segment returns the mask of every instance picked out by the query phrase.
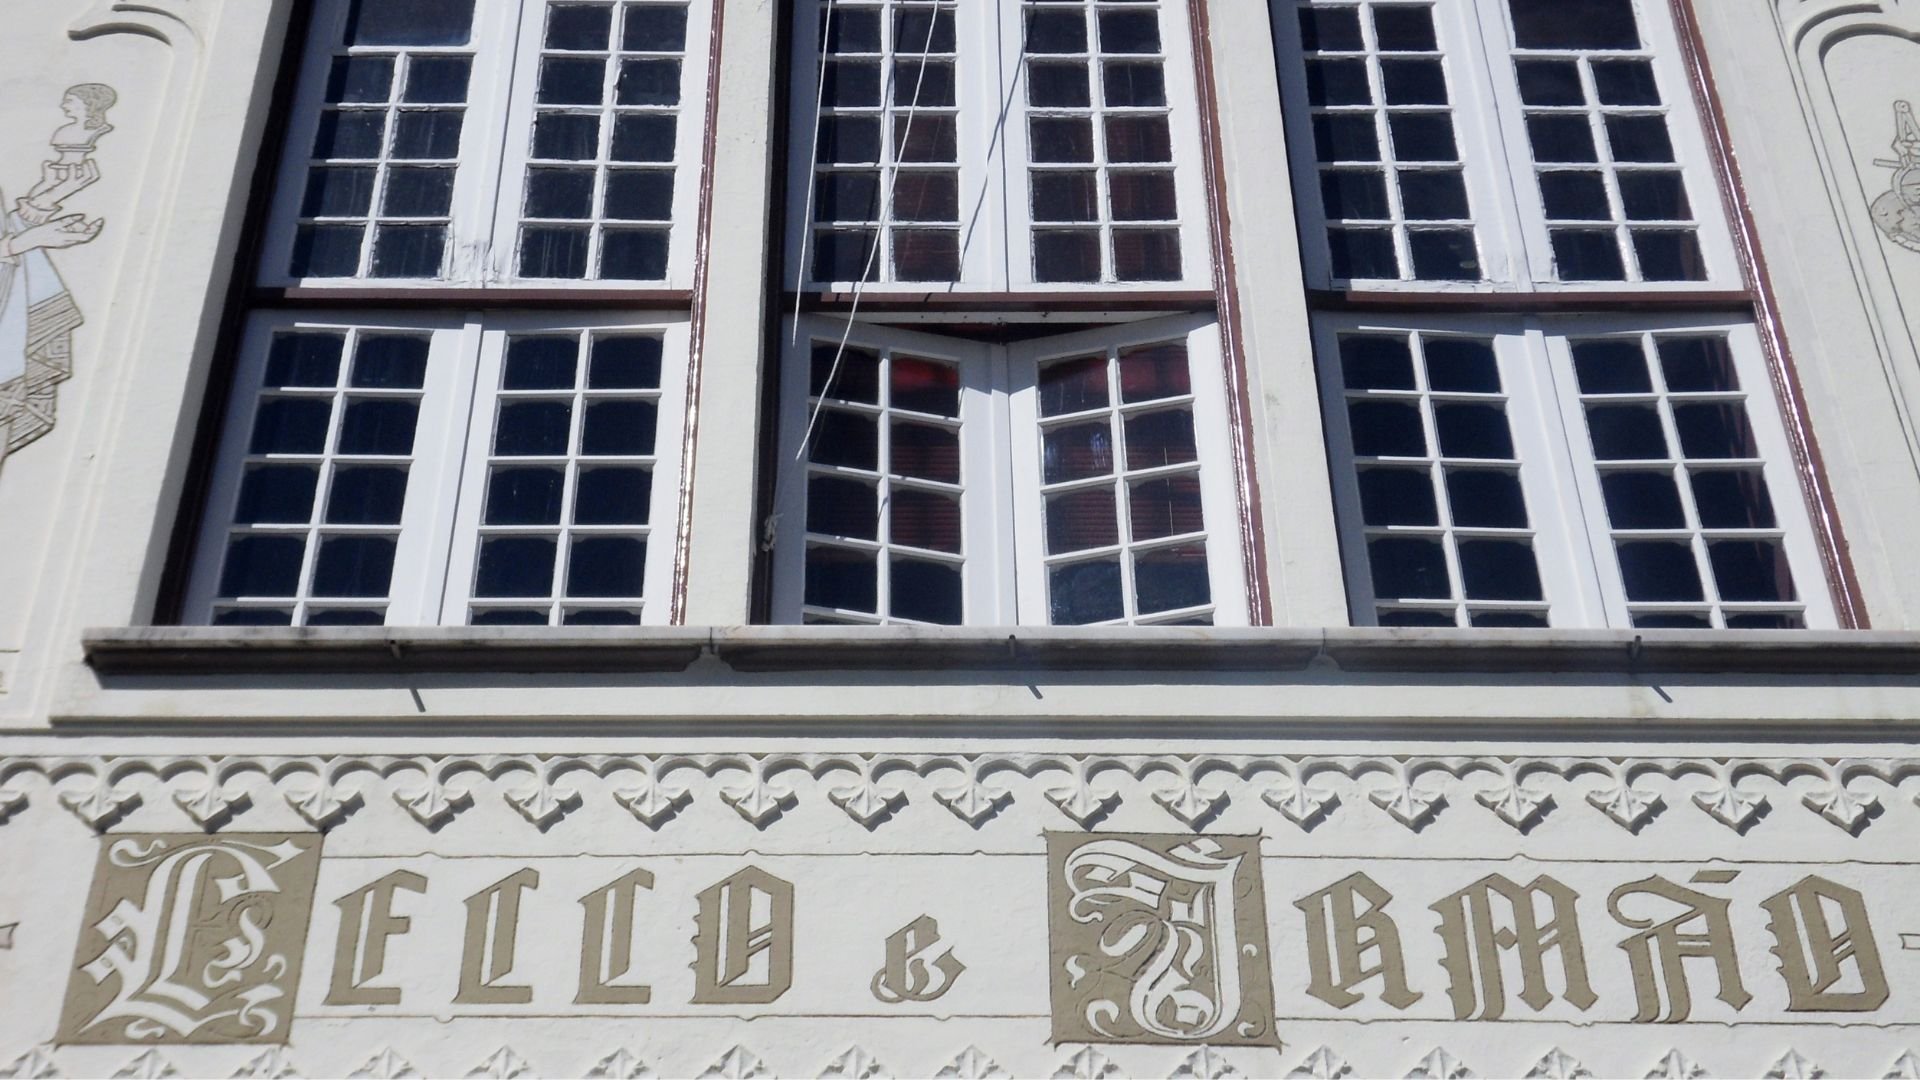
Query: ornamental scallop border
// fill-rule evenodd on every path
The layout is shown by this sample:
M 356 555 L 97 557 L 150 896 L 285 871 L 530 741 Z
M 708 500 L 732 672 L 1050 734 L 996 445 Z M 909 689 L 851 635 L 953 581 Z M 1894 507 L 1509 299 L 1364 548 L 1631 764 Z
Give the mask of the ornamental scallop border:
M 1777 809 L 1811 813 L 1850 836 L 1859 836 L 1901 795 L 1900 784 L 1920 775 L 1920 759 L 1836 757 L 1636 757 L 1427 756 L 786 753 L 559 754 L 62 756 L 0 758 L 0 826 L 47 797 L 102 833 L 159 793 L 212 833 L 250 811 L 256 798 L 280 798 L 314 829 L 332 830 L 364 807 L 367 798 L 389 797 L 423 828 L 436 832 L 484 798 L 498 798 L 542 833 L 584 806 L 583 780 L 595 776 L 594 798 L 608 797 L 649 829 L 664 830 L 696 799 L 718 799 L 757 830 L 769 830 L 805 798 L 824 798 L 869 832 L 880 829 L 911 805 L 936 805 L 976 830 L 1035 791 L 1065 821 L 1091 831 L 1123 806 L 1150 802 L 1178 824 L 1200 832 L 1233 803 L 1245 800 L 1308 832 L 1336 815 L 1382 814 L 1417 834 L 1443 814 L 1488 815 L 1523 835 L 1552 815 L 1596 813 L 1632 835 L 1666 812 L 1701 813 L 1742 836 Z

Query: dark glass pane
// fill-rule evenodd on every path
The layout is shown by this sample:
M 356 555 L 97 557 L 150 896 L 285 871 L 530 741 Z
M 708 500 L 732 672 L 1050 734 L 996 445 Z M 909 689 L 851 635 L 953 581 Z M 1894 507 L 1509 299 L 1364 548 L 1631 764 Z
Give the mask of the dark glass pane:
M 1451 117 L 1443 113 L 1396 113 L 1389 116 L 1389 125 L 1395 157 L 1400 161 L 1453 161 L 1459 159 Z
M 1504 407 L 1491 404 L 1435 403 L 1433 410 L 1436 431 L 1442 456 L 1450 458 L 1473 458 L 1511 460 L 1515 455 Z
M 623 400 L 591 401 L 586 405 L 581 443 L 581 454 L 595 456 L 651 455 L 655 448 L 658 406 L 652 401 Z
M 1096 230 L 1035 229 L 1033 236 L 1036 280 L 1044 282 L 1095 282 L 1101 279 L 1101 252 L 1100 233 Z
M 1316 115 L 1312 120 L 1317 154 L 1322 162 L 1374 162 L 1380 160 L 1379 139 L 1373 116 L 1369 113 L 1351 114 Z
M 1450 511 L 1455 525 L 1470 528 L 1526 528 L 1530 523 L 1518 475 L 1507 471 L 1468 469 L 1448 469 L 1446 475 Z
M 1637 602 L 1684 602 L 1704 599 L 1693 550 L 1685 541 L 1633 541 L 1617 543 L 1616 548 L 1628 599 Z
M 1030 154 L 1034 163 L 1087 163 L 1093 161 L 1093 131 L 1091 118 L 1082 117 L 1034 118 L 1030 120 Z
M 1036 62 L 1028 63 L 1027 69 L 1029 105 L 1043 108 L 1085 108 L 1091 104 L 1090 82 L 1087 63 L 1083 61 L 1053 62 Z
M 855 347 L 840 349 L 837 344 L 820 343 L 814 346 L 811 359 L 809 394 L 816 396 L 828 396 L 840 400 L 870 404 L 879 403 L 879 381 L 880 361 L 878 355 Z
M 1652 388 L 1643 348 L 1637 340 L 1595 340 L 1573 342 L 1571 347 L 1581 393 L 1592 395 L 1649 393 Z
M 1708 529 L 1775 528 L 1777 521 L 1764 475 L 1759 470 L 1698 470 L 1692 472 L 1690 479 L 1701 524 Z
M 1501 392 L 1501 382 L 1494 350 L 1491 341 L 1456 337 L 1426 336 L 1422 342 L 1429 387 L 1434 391 L 1496 394 Z
M 821 411 L 815 430 L 810 458 L 817 463 L 872 471 L 878 468 L 878 428 L 874 418 L 843 411 L 830 409 Z
M 1125 421 L 1126 458 L 1129 469 L 1138 470 L 1197 461 L 1193 414 L 1187 409 L 1175 409 L 1130 416 Z
M 626 609 L 587 609 L 567 613 L 562 620 L 564 626 L 636 626 L 640 624 L 640 616 L 638 611 Z
M 1606 472 L 1600 475 L 1611 527 L 1617 530 L 1657 529 L 1684 529 L 1687 524 L 1678 488 L 1670 471 L 1654 472 Z
M 1169 123 L 1167 116 L 1141 116 L 1117 115 L 1105 117 L 1107 160 L 1112 163 L 1156 163 L 1173 161 Z
M 481 543 L 476 574 L 475 595 L 481 597 L 543 597 L 551 595 L 558 540 L 549 536 L 502 536 L 484 538 Z
M 329 111 L 321 113 L 316 133 L 314 157 L 321 159 L 371 159 L 380 157 L 386 126 L 385 111 Z
M 1458 546 L 1465 596 L 1471 600 L 1538 601 L 1544 597 L 1534 555 L 1530 543 L 1518 540 L 1461 539 Z
M 1055 625 L 1081 625 L 1118 619 L 1124 616 L 1121 570 L 1116 559 L 1056 566 L 1049 571 L 1049 594 L 1050 622 Z
M 1405 537 L 1381 537 L 1368 542 L 1369 559 L 1376 597 L 1392 599 L 1444 599 L 1451 596 L 1451 585 L 1442 544 L 1436 539 Z
M 646 557 L 646 539 L 637 537 L 617 536 L 576 536 L 572 541 L 567 577 L 566 596 L 587 598 L 636 597 L 642 595 Z
M 511 401 L 500 405 L 495 437 L 494 452 L 500 456 L 560 456 L 568 453 L 572 410 L 570 401 Z
M 326 521 L 331 524 L 366 525 L 397 525 L 401 523 L 409 472 L 405 468 L 342 466 L 335 471 L 327 507 Z
M 1740 388 L 1731 350 L 1726 338 L 1718 336 L 1660 338 L 1656 344 L 1668 391 L 1676 393 L 1713 392 L 1737 392 Z
M 291 626 L 292 611 L 284 609 L 234 609 L 218 613 L 212 620 L 212 626 Z
M 819 128 L 817 160 L 823 163 L 862 163 L 879 161 L 881 156 L 881 127 L 879 118 L 870 116 L 834 116 L 821 118 Z
M 1587 104 L 1577 61 L 1561 59 L 1522 59 L 1515 62 L 1516 76 L 1523 103 L 1532 106 L 1578 106 Z
M 394 167 L 389 170 L 383 206 L 384 215 L 392 217 L 446 217 L 450 211 L 453 193 L 454 170 L 450 168 L 424 168 Z
M 956 431 L 928 425 L 896 421 L 892 425 L 890 468 L 897 475 L 953 484 L 959 484 L 961 477 L 959 438 Z
M 873 230 L 824 230 L 816 232 L 814 274 L 815 280 L 849 282 L 870 280 L 876 264 L 875 258 L 877 235 Z
M 1133 483 L 1129 493 L 1129 519 L 1134 540 L 1143 541 L 1206 531 L 1198 476 L 1190 473 Z
M 620 114 L 615 118 L 610 154 L 611 160 L 625 162 L 673 162 L 676 142 L 676 117 L 662 114 Z
M 1543 163 L 1588 163 L 1599 160 L 1588 118 L 1583 114 L 1554 114 L 1528 114 L 1526 122 L 1535 161 Z
M 435 278 L 440 275 L 443 262 L 447 230 L 444 225 L 383 225 L 376 230 L 371 271 L 371 276 L 381 278 Z
M 1381 456 L 1414 457 L 1425 456 L 1427 449 L 1425 435 L 1418 406 L 1410 402 L 1390 401 L 1350 401 L 1348 408 L 1355 455 L 1360 456 Z
M 470 625 L 479 626 L 549 626 L 549 616 L 546 608 L 532 610 L 501 609 L 482 611 L 475 611 L 469 621 Z
M 1415 386 L 1411 352 L 1405 336 L 1344 335 L 1338 340 L 1345 384 L 1350 390 L 1381 389 L 1412 390 Z
M 1113 221 L 1165 221 L 1179 218 L 1174 175 L 1170 172 L 1109 172 L 1109 197 Z
M 1390 215 L 1385 179 L 1381 173 L 1371 170 L 1323 170 L 1320 177 L 1323 203 L 1326 215 L 1330 220 L 1353 219 L 1387 219 Z
M 605 50 L 609 47 L 612 7 L 600 4 L 554 4 L 549 7 L 545 48 L 552 50 L 596 51 Z
M 595 171 L 590 169 L 567 169 L 535 168 L 529 170 L 525 212 L 531 218 L 566 219 L 586 220 L 592 217 L 592 200 L 596 177 Z
M 1701 281 L 1707 278 L 1705 262 L 1697 237 L 1691 230 L 1636 230 L 1632 232 L 1633 244 L 1643 278 L 1649 281 Z
M 1430 8 L 1423 6 L 1382 6 L 1373 7 L 1373 19 L 1378 47 L 1383 51 L 1435 52 L 1438 47 Z
M 573 517 L 576 525 L 644 525 L 649 522 L 653 475 L 645 468 L 598 468 L 582 470 L 578 478 Z
M 1656 106 L 1662 103 L 1651 61 L 1642 59 L 1598 60 L 1591 65 L 1600 104 L 1616 106 Z
M 621 48 L 627 51 L 650 52 L 683 52 L 686 46 L 687 10 L 684 6 L 650 5 L 633 5 L 626 9 Z
M 533 154 L 535 158 L 554 160 L 592 160 L 597 156 L 599 141 L 599 116 L 561 113 L 542 113 L 536 118 L 534 128 Z M 651 117 L 622 117 L 616 122 L 622 124 L 629 120 L 656 119 Z M 622 157 L 616 148 L 615 159 Z
M 1092 171 L 1035 171 L 1031 176 L 1034 220 L 1044 222 L 1090 222 L 1099 220 L 1099 194 L 1098 175 Z
M 825 51 L 829 53 L 870 53 L 880 51 L 882 34 L 878 10 L 839 10 L 836 5 L 834 17 L 824 29 L 826 34 Z
M 1716 403 L 1712 404 L 1676 404 L 1673 409 L 1674 419 L 1684 455 L 1689 458 L 1702 459 L 1757 458 L 1758 453 L 1743 405 L 1736 403 Z
M 907 59 L 895 61 L 894 70 L 894 104 L 906 108 L 929 108 L 950 107 L 956 104 L 957 89 L 953 63 L 945 61 L 924 61 Z
M 874 613 L 877 607 L 877 568 L 874 554 L 815 545 L 807 550 L 804 586 L 804 602 L 808 605 Z
M 893 544 L 958 554 L 962 547 L 962 518 L 959 500 L 954 496 L 899 486 L 894 486 L 889 513 L 889 539 Z
M 1438 59 L 1384 59 L 1380 62 L 1385 102 L 1390 105 L 1446 105 L 1449 100 L 1447 81 L 1443 66 Z
M 1420 280 L 1441 281 L 1475 281 L 1481 278 L 1480 264 L 1474 235 L 1471 230 L 1425 230 L 1412 230 L 1409 235 L 1409 249 L 1415 277 Z
M 394 57 L 389 56 L 344 56 L 333 59 L 324 98 L 329 103 L 385 103 L 390 100 L 395 69 Z
M 458 104 L 466 101 L 470 79 L 472 60 L 466 57 L 415 56 L 409 60 L 407 84 L 403 100 L 409 103 L 434 104 Z
M 1108 362 L 1103 355 L 1047 363 L 1041 367 L 1039 379 L 1040 415 L 1047 417 L 1104 407 L 1109 403 L 1108 384 Z
M 1062 554 L 1117 544 L 1119 540 L 1117 510 L 1113 492 L 1108 486 L 1076 491 L 1049 497 L 1046 502 L 1047 549 L 1049 554 Z
M 427 367 L 430 342 L 428 338 L 405 335 L 368 335 L 360 338 L 356 349 L 350 384 L 355 387 L 382 389 L 420 389 L 424 383 Z
M 1805 629 L 1805 623 L 1800 615 L 1784 613 L 1754 614 L 1729 614 L 1726 619 L 1728 628 L 1738 630 L 1778 630 Z
M 1357 57 L 1348 59 L 1309 59 L 1306 65 L 1307 90 L 1309 103 L 1316 106 L 1366 105 L 1373 103 L 1367 60 Z
M 597 336 L 592 343 L 587 386 L 594 390 L 655 389 L 660 386 L 661 362 L 663 345 L 659 337 L 628 335 Z
M 348 45 L 377 46 L 459 46 L 469 42 L 474 13 L 474 0 L 354 0 L 348 16 L 345 40 Z
M 384 536 L 335 536 L 322 539 L 318 552 L 311 591 L 315 597 L 345 597 L 366 598 L 387 596 L 390 588 L 396 544 L 395 538 Z
M 598 105 L 604 102 L 606 61 L 600 58 L 545 57 L 541 63 L 536 101 L 545 105 Z
M 893 557 L 890 566 L 890 613 L 893 617 L 940 625 L 961 625 L 964 614 L 962 573 L 956 564 Z
M 233 520 L 235 524 L 304 524 L 311 520 L 318 479 L 318 469 L 310 466 L 254 466 L 247 471 L 243 479 Z
M 1104 10 L 1098 14 L 1099 44 L 1103 53 L 1156 53 L 1162 48 L 1158 17 L 1155 11 Z
M 666 170 L 613 170 L 608 173 L 602 214 L 608 220 L 670 220 L 673 215 L 674 173 Z
M 255 454 L 319 454 L 324 452 L 332 410 L 330 399 L 292 398 L 267 398 L 258 405 L 249 452 Z
M 1436 526 L 1439 522 L 1432 481 L 1425 468 L 1362 468 L 1358 472 L 1363 522 L 1370 526 Z
M 1708 543 L 1708 552 L 1721 600 L 1728 602 L 1793 601 L 1796 597 L 1792 575 L 1785 552 L 1778 543 L 1767 541 L 1724 540 Z
M 1631 171 L 1620 173 L 1618 177 L 1626 218 L 1633 221 L 1655 221 L 1688 220 L 1691 216 L 1691 208 L 1680 173 L 1664 171 Z
M 958 174 L 946 171 L 912 171 L 897 174 L 894 181 L 894 219 L 903 222 L 957 222 L 959 218 Z
M 304 536 L 274 536 L 256 535 L 234 537 L 229 544 L 224 562 L 219 593 L 221 597 L 272 596 L 291 596 L 297 591 L 306 542 Z
M 572 390 L 576 385 L 579 342 L 576 336 L 512 336 L 507 345 L 501 388 L 511 391 L 536 390 Z
M 1713 626 L 1709 617 L 1703 614 L 1665 613 L 1650 613 L 1633 615 L 1633 626 L 1637 629 L 1709 629 Z
M 1625 269 L 1614 232 L 1610 230 L 1555 229 L 1550 231 L 1557 273 L 1563 281 L 1608 281 L 1625 279 Z
M 302 203 L 301 214 L 306 217 L 365 217 L 370 211 L 377 170 L 370 167 L 315 167 L 309 171 L 307 185 Z
M 1308 51 L 1358 51 L 1365 48 L 1357 8 L 1304 8 L 1299 11 L 1303 47 Z
M 1522 612 L 1474 612 L 1471 617 L 1471 626 L 1478 628 L 1508 628 L 1543 629 L 1549 626 L 1547 618 L 1541 614 Z
M 1651 405 L 1588 406 L 1586 413 L 1589 430 L 1596 459 L 1603 460 L 1661 459 L 1668 456 L 1667 440 L 1657 410 Z
M 1036 9 L 1026 12 L 1026 31 L 1025 52 L 1038 54 L 1059 53 L 1082 53 L 1088 51 L 1087 22 L 1082 10 L 1058 10 Z
M 1136 555 L 1134 563 L 1136 604 L 1141 615 L 1203 605 L 1211 601 L 1209 573 L 1205 548 L 1197 544 Z
M 339 435 L 338 452 L 342 454 L 361 455 L 405 456 L 412 452 L 419 407 L 416 400 L 368 399 L 349 399 Z
M 1539 181 L 1545 214 L 1551 219 L 1568 220 L 1612 220 L 1613 212 L 1601 173 L 1584 171 L 1557 171 L 1539 173 Z
M 1659 114 L 1608 115 L 1605 121 L 1613 159 L 1617 162 L 1671 162 L 1676 160 L 1664 117 Z
M 958 369 L 954 364 L 897 355 L 891 361 L 890 403 L 893 408 L 948 417 L 958 417 L 960 384 Z
M 880 194 L 879 173 L 867 171 L 837 171 L 818 175 L 815 190 L 815 221 L 869 221 L 878 219 Z
M 892 233 L 894 272 L 896 279 L 903 281 L 949 282 L 959 280 L 960 272 L 959 236 L 956 230 L 896 229 Z
M 1441 220 L 1466 219 L 1470 213 L 1464 180 L 1461 173 L 1453 171 L 1403 170 L 1398 175 L 1404 214 L 1409 220 Z
M 449 160 L 458 158 L 465 114 L 458 110 L 410 110 L 398 113 L 395 122 L 392 155 L 395 159 L 414 160 L 430 159 Z
M 897 116 L 894 123 L 894 148 L 896 160 L 908 163 L 949 163 L 957 161 L 957 119 L 950 115 L 922 115 L 908 116 Z
M 1327 232 L 1333 277 L 1344 279 L 1398 279 L 1399 265 L 1391 230 L 1384 229 L 1364 229 L 1330 228 Z
M 339 335 L 314 333 L 289 333 L 275 336 L 271 344 L 264 384 L 269 387 L 332 387 L 337 386 L 339 367 L 345 340 Z
M 1182 276 L 1182 262 L 1179 231 L 1175 229 L 1130 229 L 1116 228 L 1113 232 L 1113 252 L 1115 277 L 1121 281 L 1175 281 Z
M 364 231 L 360 226 L 302 226 L 297 230 L 288 272 L 294 277 L 352 277 L 358 272 Z
M 1640 44 L 1632 0 L 1509 0 L 1516 42 L 1521 49 L 1637 50 Z
M 1457 623 L 1453 614 L 1449 612 L 1406 610 L 1389 610 L 1381 610 L 1377 616 L 1377 626 L 1386 627 L 1456 627 Z
M 610 280 L 659 280 L 665 278 L 667 269 L 669 234 L 667 229 L 609 229 L 604 233 L 599 277 Z
M 554 468 L 495 467 L 489 478 L 484 520 L 486 525 L 556 525 L 560 523 L 565 479 L 565 470 Z
M 1111 474 L 1114 465 L 1111 429 L 1105 419 L 1094 422 L 1064 426 L 1047 431 L 1043 438 L 1044 482 L 1051 484 Z
M 810 532 L 840 537 L 868 540 L 878 540 L 878 505 L 876 489 L 870 484 L 844 478 L 814 475 L 807 480 L 807 509 L 806 528 Z

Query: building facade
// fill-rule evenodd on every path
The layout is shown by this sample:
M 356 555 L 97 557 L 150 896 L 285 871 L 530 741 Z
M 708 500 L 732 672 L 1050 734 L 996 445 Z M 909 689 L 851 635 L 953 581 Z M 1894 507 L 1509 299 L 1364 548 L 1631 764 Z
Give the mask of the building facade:
M 1920 751 L 1920 576 L 1906 552 L 1920 523 L 1920 2 L 1859 0 L 61 0 L 4 12 L 0 275 L 0 1076 L 1920 1076 Z

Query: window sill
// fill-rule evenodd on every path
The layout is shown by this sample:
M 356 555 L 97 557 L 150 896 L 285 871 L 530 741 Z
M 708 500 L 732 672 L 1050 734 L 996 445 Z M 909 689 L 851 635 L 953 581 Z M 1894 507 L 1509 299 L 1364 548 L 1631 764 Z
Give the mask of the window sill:
M 1299 671 L 1317 666 L 1357 673 L 1519 673 L 1911 676 L 1920 673 L 1920 634 L 1861 632 L 1691 631 L 1534 631 L 1366 629 L 833 628 L 770 626 L 730 628 L 568 629 L 396 628 L 258 629 L 156 627 L 90 630 L 83 639 L 86 662 L 101 676 L 370 673 L 669 673 L 685 671 L 706 655 L 742 673 L 823 670 L 979 670 L 1168 672 Z

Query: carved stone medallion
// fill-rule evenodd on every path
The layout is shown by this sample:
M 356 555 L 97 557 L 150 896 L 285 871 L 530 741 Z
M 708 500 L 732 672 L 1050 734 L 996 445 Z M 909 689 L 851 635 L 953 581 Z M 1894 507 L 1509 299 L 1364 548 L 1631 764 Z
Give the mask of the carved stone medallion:
M 1258 836 L 1048 833 L 1051 998 L 1054 1042 L 1241 1045 L 1277 1046 Z
M 288 1038 L 320 857 L 321 837 L 316 834 L 232 834 L 216 836 L 189 834 L 120 834 L 104 839 L 57 1038 L 63 1044 L 284 1043 Z

